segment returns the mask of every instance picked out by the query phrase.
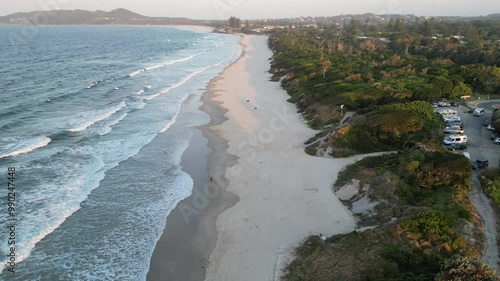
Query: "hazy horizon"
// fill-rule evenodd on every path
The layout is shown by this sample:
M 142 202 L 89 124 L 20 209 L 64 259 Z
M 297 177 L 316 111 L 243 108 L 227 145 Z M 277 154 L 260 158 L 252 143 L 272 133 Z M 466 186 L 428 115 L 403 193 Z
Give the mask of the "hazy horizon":
M 423 16 L 482 16 L 500 12 L 500 1 L 482 0 L 475 1 L 470 8 L 465 1 L 460 2 L 448 0 L 435 1 L 431 0 L 422 0 L 417 3 L 406 0 L 364 0 L 353 2 L 344 1 L 310 0 L 306 2 L 291 2 L 283 0 L 276 0 L 272 2 L 265 0 L 196 0 L 180 2 L 168 2 L 157 0 L 143 0 L 140 4 L 132 0 L 105 0 L 101 1 L 93 0 L 19 0 L 15 2 L 0 3 L 1 17 L 18 12 L 45 11 L 58 9 L 67 10 L 79 9 L 92 11 L 99 10 L 109 11 L 119 8 L 124 8 L 146 16 L 180 17 L 212 20 L 225 19 L 230 16 L 235 16 L 245 19 L 278 18 L 285 18 L 307 16 L 331 16 L 345 14 L 362 14 L 366 13 L 385 14 L 413 14 Z

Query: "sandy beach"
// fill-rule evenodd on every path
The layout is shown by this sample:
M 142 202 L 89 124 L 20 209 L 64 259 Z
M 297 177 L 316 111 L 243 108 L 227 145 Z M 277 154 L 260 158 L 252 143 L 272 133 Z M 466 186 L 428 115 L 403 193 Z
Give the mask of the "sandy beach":
M 195 134 L 182 158 L 183 170 L 190 174 L 194 181 L 193 194 L 178 204 L 168 217 L 165 230 L 157 244 L 151 263 L 148 280 L 222 281 L 245 280 L 279 280 L 280 272 L 289 260 L 294 247 L 307 236 L 321 233 L 328 235 L 351 232 L 357 227 L 355 219 L 334 194 L 332 188 L 340 170 L 365 156 L 358 156 L 346 159 L 331 159 L 308 156 L 304 151 L 304 142 L 316 133 L 307 126 L 293 104 L 286 102 L 289 97 L 277 82 L 271 82 L 269 73 L 271 52 L 267 47 L 267 36 L 244 36 L 241 42 L 244 48 L 243 56 L 211 82 L 202 100 L 204 104 L 201 109 L 210 115 L 211 122 L 203 127 Z
M 269 81 L 270 77 L 269 70 L 272 53 L 267 46 L 267 36 L 247 36 L 242 41 L 245 52 L 244 56 L 234 64 L 226 69 L 217 82 L 212 85 L 215 96 L 212 101 L 219 104 L 226 112 L 227 121 L 210 128 L 229 143 L 228 153 L 238 157 L 238 163 L 227 169 L 225 175 L 228 180 L 226 190 L 237 195 L 240 199 L 236 204 L 221 213 L 216 221 L 217 239 L 215 248 L 210 256 L 205 280 L 274 280 L 276 267 L 280 268 L 281 254 L 291 245 L 295 245 L 306 236 L 322 233 L 329 235 L 353 231 L 356 227 L 355 220 L 331 190 L 339 171 L 349 164 L 359 160 L 362 156 L 345 159 L 334 159 L 311 157 L 304 152 L 304 142 L 316 133 L 308 128 L 294 106 L 286 101 L 289 97 L 278 83 Z

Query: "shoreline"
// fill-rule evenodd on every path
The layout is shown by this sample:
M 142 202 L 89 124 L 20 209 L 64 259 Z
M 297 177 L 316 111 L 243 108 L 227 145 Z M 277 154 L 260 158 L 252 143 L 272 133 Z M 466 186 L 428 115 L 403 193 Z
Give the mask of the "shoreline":
M 272 52 L 267 45 L 267 36 L 243 36 L 240 44 L 244 47 L 241 56 L 221 73 L 210 81 L 206 91 L 201 98 L 203 105 L 199 108 L 210 116 L 210 122 L 192 130 L 197 130 L 182 158 L 181 166 L 194 180 L 193 193 L 178 204 L 168 217 L 166 226 L 153 254 L 147 281 L 166 280 L 198 281 L 203 280 L 274 280 L 280 276 L 297 243 L 308 236 L 323 233 L 329 235 L 352 232 L 356 227 L 356 220 L 334 193 L 332 188 L 339 172 L 346 166 L 372 154 L 340 159 L 313 157 L 305 153 L 303 142 L 316 133 L 306 125 L 294 105 L 286 101 L 290 97 L 279 83 L 270 81 L 269 69 Z M 197 172 L 193 168 L 200 165 L 200 155 L 208 145 L 209 151 L 205 167 Z
M 216 220 L 219 214 L 231 207 L 239 200 L 236 195 L 225 190 L 227 180 L 224 175 L 227 168 L 237 162 L 237 157 L 227 153 L 229 143 L 216 134 L 210 127 L 222 124 L 227 119 L 224 115 L 227 111 L 222 108 L 220 104 L 212 100 L 215 95 L 214 86 L 226 69 L 241 59 L 244 54 L 244 49 L 241 55 L 208 83 L 205 93 L 201 97 L 202 104 L 199 109 L 209 115 L 210 120 L 208 124 L 193 128 L 193 135 L 190 140 L 189 146 L 183 154 L 181 162 L 182 170 L 190 175 L 193 179 L 193 193 L 176 205 L 167 218 L 167 222 L 162 234 L 156 245 L 150 261 L 150 269 L 147 275 L 147 281 L 168 280 L 201 281 L 205 279 L 209 256 L 215 247 L 217 234 L 216 227 Z M 202 202 L 195 202 L 209 191 L 217 192 L 217 196 L 204 196 L 208 199 L 206 207 Z M 200 155 L 205 155 L 206 161 L 200 161 Z M 186 222 L 186 217 L 189 217 L 189 222 Z M 209 181 L 211 176 L 214 181 Z

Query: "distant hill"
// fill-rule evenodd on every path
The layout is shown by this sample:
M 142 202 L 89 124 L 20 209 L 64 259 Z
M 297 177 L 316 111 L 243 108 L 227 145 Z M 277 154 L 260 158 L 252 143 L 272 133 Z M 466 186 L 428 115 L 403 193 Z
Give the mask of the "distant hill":
M 486 16 L 486 18 L 491 19 L 496 19 L 496 20 L 500 19 L 500 13 L 495 13 L 497 14 L 491 14 Z
M 141 15 L 126 9 L 120 8 L 108 12 L 99 10 L 95 11 L 77 10 L 67 10 L 39 11 L 23 13 L 17 13 L 0 17 L 0 24 L 48 25 L 199 25 L 215 27 L 224 26 L 225 21 L 221 20 L 195 20 L 179 17 L 150 17 Z M 402 18 L 407 22 L 418 20 L 423 20 L 427 17 L 409 14 L 404 15 L 400 14 L 380 14 L 366 13 L 364 14 L 348 14 L 324 17 L 307 17 L 279 19 L 255 20 L 250 20 L 250 23 L 255 24 L 264 25 L 262 24 L 287 26 L 292 23 L 313 24 L 326 21 L 332 21 L 341 24 L 349 23 L 352 18 L 366 22 L 375 23 L 386 25 L 390 19 Z M 500 13 L 483 16 L 470 17 L 450 16 L 435 16 L 436 20 L 457 21 L 490 20 L 500 20 Z
M 216 26 L 223 22 L 203 20 L 194 20 L 186 18 L 158 17 L 150 17 L 141 15 L 125 9 L 120 8 L 109 12 L 97 10 L 98 11 L 72 10 L 39 11 L 23 13 L 17 13 L 0 17 L 0 24 L 12 24 L 35 25 L 195 25 Z

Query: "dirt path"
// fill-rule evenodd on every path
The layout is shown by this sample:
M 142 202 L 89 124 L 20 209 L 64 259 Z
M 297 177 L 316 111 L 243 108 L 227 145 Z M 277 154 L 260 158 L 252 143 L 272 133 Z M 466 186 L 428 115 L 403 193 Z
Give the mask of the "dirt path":
M 499 261 L 499 252 L 497 242 L 497 220 L 496 215 L 491 205 L 490 199 L 486 196 L 487 195 L 483 192 L 476 174 L 474 173 L 472 181 L 473 191 L 470 195 L 471 200 L 484 222 L 484 230 L 486 241 L 485 248 L 482 254 L 483 256 L 482 258 L 484 262 L 488 264 L 492 267 L 498 272 L 500 272 Z

